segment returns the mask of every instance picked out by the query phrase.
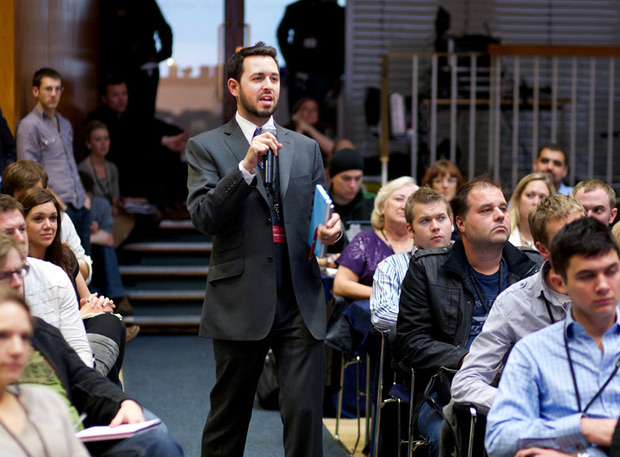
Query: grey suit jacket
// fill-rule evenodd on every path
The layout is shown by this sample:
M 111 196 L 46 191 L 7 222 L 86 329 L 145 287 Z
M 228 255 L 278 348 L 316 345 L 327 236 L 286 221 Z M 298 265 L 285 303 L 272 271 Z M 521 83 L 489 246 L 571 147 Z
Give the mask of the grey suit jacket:
M 251 185 L 247 185 L 238 167 L 239 163 L 246 155 L 249 145 L 234 117 L 228 124 L 190 139 L 186 151 L 189 168 L 188 177 L 188 208 L 195 226 L 204 233 L 213 236 L 213 245 L 199 335 L 218 339 L 242 341 L 258 340 L 267 336 L 274 322 L 276 307 L 276 269 L 271 221 L 268 200 L 260 172 Z M 302 316 L 309 330 L 316 339 L 324 339 L 326 322 L 324 295 L 319 267 L 315 258 L 308 260 L 308 237 L 315 184 L 325 185 L 325 177 L 318 144 L 307 137 L 277 126 L 277 139 L 284 147 L 278 152 L 279 163 L 280 191 L 294 293 Z

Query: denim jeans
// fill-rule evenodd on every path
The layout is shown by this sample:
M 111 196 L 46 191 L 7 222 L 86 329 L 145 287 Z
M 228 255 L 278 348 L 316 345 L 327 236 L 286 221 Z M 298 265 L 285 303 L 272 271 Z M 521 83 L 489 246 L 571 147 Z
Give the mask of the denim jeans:
M 70 217 L 74 225 L 77 233 L 80 238 L 81 243 L 87 255 L 91 255 L 90 230 L 90 210 L 84 207 L 78 209 L 69 204 L 64 212 Z
M 438 457 L 441 431 L 443 419 L 439 412 L 427 403 L 425 401 L 420 410 L 418 418 L 418 428 L 420 435 L 427 439 L 429 443 L 429 447 L 428 451 L 429 457 Z M 436 394 L 431 394 L 431 396 L 436 396 Z
M 120 273 L 118 259 L 115 251 L 112 247 L 94 244 L 92 245 L 93 273 L 91 284 L 91 289 L 116 300 L 127 296 Z

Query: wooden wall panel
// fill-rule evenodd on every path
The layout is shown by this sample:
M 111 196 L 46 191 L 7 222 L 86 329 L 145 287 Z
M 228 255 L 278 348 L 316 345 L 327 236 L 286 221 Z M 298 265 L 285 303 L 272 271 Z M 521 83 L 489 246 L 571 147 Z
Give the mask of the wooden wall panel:
M 15 51 L 15 42 L 14 38 L 15 22 L 15 0 L 0 0 L 0 18 L 2 18 L 2 23 L 0 27 L 0 86 L 2 89 L 0 92 L 0 108 L 13 133 L 15 132 L 15 75 L 14 71 Z
M 15 3 L 15 79 L 16 83 L 15 100 L 15 115 L 19 119 L 26 115 L 35 105 L 31 87 L 33 72 L 42 67 L 51 67 L 63 74 L 63 86 L 65 87 L 58 110 L 64 116 L 68 118 L 74 128 L 74 150 L 79 154 L 83 148 L 83 122 L 86 114 L 98 105 L 97 90 L 99 69 L 98 64 L 98 37 L 99 31 L 98 0 L 20 0 Z

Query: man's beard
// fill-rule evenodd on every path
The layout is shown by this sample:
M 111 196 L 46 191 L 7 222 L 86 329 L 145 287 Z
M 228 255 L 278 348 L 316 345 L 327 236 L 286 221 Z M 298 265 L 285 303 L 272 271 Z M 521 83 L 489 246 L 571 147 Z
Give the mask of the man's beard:
M 271 108 L 266 110 L 259 110 L 257 104 L 253 105 L 250 100 L 246 97 L 244 92 L 241 90 L 239 94 L 240 103 L 247 112 L 253 116 L 260 118 L 268 119 L 273 113 L 277 107 L 278 101 L 279 99 L 274 96 L 274 102 Z

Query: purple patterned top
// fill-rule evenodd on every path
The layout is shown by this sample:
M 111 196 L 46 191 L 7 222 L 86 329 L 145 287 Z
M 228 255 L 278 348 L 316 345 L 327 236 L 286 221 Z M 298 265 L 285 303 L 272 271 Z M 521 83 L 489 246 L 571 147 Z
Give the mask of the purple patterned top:
M 378 264 L 383 260 L 394 253 L 390 247 L 373 231 L 362 231 L 346 246 L 341 255 L 336 262 L 338 265 L 342 265 L 350 269 L 360 277 L 358 282 L 365 285 L 372 286 L 373 280 L 373 276 Z

